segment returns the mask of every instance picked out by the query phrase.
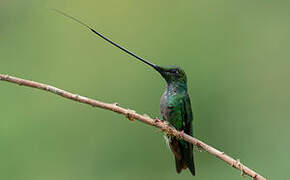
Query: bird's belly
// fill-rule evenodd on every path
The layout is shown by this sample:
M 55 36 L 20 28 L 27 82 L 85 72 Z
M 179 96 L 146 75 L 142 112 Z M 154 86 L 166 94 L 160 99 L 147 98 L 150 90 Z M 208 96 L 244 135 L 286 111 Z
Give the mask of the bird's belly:
M 167 121 L 172 124 L 174 123 L 174 118 L 173 118 L 175 114 L 175 111 L 178 111 L 178 107 L 173 101 L 172 103 L 172 99 L 174 99 L 174 97 L 172 96 L 169 97 L 165 92 L 161 98 L 160 105 L 160 112 L 163 119 L 163 120 Z

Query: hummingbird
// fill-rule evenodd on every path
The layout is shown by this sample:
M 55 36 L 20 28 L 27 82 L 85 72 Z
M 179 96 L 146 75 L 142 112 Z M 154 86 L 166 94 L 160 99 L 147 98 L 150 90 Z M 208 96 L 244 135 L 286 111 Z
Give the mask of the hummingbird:
M 61 11 L 56 9 L 51 9 L 60 14 L 77 22 L 87 28 L 95 34 L 111 44 L 116 47 L 136 58 L 142 62 L 150 66 L 158 72 L 163 78 L 166 82 L 166 87 L 165 91 L 162 96 L 160 102 L 160 111 L 163 121 L 164 121 L 178 130 L 192 136 L 193 134 L 193 129 L 192 125 L 193 117 L 190 98 L 188 94 L 187 83 L 187 78 L 185 73 L 183 69 L 177 66 L 162 66 L 156 65 L 145 59 L 140 57 L 116 43 L 111 40 L 95 30 L 88 25 L 76 18 Z M 168 135 L 165 135 L 170 148 L 174 155 L 175 160 L 175 164 L 177 173 L 179 173 L 184 169 L 188 168 L 192 175 L 195 176 L 195 168 L 193 154 L 193 145 L 179 138 Z

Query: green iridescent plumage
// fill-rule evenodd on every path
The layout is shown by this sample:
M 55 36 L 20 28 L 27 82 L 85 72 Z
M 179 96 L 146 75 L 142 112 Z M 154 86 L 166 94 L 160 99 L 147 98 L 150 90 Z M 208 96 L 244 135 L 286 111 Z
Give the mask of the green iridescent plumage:
M 55 11 L 79 23 L 84 26 L 97 35 L 111 44 L 141 61 L 150 66 L 160 73 L 162 77 L 166 80 L 167 86 L 165 91 L 161 98 L 160 105 L 161 114 L 164 121 L 167 121 L 170 125 L 174 127 L 178 130 L 183 131 L 188 134 L 192 136 L 192 121 L 193 117 L 191 107 L 190 99 L 187 92 L 187 81 L 185 72 L 180 68 L 176 66 L 172 66 L 164 67 L 158 66 L 142 58 L 131 52 L 114 42 L 109 39 L 86 24 L 79 20 L 59 10 L 53 9 Z M 176 169 L 179 174 L 182 169 L 190 168 L 189 169 L 192 175 L 195 175 L 195 170 L 193 158 L 193 146 L 187 142 L 183 140 L 179 139 L 175 137 L 168 137 L 169 145 L 171 149 L 174 154 L 175 158 Z

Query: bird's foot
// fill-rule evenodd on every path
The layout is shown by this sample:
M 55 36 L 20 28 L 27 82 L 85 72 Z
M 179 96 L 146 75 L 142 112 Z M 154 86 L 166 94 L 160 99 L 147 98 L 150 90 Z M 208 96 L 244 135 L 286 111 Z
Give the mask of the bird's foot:
M 153 119 L 155 124 L 162 122 L 161 120 L 156 117 Z
M 178 138 L 181 139 L 184 135 L 184 130 L 183 130 L 179 132 L 179 134 Z

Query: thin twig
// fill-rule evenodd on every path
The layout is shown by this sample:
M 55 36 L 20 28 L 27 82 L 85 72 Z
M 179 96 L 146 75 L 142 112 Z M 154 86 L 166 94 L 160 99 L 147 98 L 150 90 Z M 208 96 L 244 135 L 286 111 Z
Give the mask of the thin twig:
M 132 110 L 119 107 L 117 103 L 110 104 L 99 101 L 75 94 L 71 93 L 55 87 L 48 85 L 32 81 L 6 75 L 0 74 L 0 80 L 9 82 L 25 86 L 39 89 L 47 91 L 61 96 L 69 99 L 90 105 L 94 107 L 97 107 L 109 110 L 121 114 L 125 115 L 128 119 L 132 121 L 136 119 L 144 123 L 158 128 L 169 135 L 175 136 L 180 138 L 198 147 L 203 149 L 213 155 L 224 161 L 233 167 L 241 171 L 241 174 L 244 175 L 245 174 L 251 177 L 255 180 L 266 180 L 265 178 L 249 168 L 241 163 L 240 160 L 236 160 L 222 152 L 207 144 L 193 137 L 188 135 L 183 132 L 180 132 L 164 123 L 164 122 L 156 118 L 154 120 L 146 115 L 141 115 Z

